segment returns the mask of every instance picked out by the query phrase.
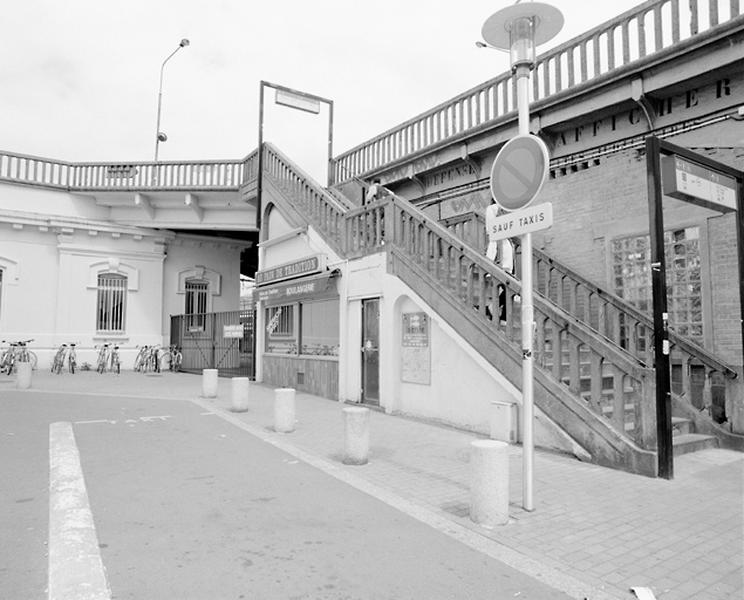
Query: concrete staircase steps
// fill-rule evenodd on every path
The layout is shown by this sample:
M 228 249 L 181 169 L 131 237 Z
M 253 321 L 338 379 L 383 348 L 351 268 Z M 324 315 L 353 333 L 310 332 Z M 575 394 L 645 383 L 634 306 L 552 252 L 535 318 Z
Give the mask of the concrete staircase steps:
M 719 447 L 718 439 L 712 436 L 694 433 L 687 433 L 683 434 L 674 435 L 672 440 L 674 456 L 679 456 L 688 453 L 710 448 L 715 448 Z

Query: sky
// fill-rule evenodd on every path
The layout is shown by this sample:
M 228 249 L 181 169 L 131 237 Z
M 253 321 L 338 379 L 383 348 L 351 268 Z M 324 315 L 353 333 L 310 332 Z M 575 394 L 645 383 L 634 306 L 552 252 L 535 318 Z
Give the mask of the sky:
M 184 37 L 191 42 L 168 60 L 163 70 L 161 128 L 169 139 L 160 145 L 159 160 L 239 159 L 257 148 L 260 86 L 262 80 L 333 100 L 333 152 L 334 156 L 510 69 L 506 52 L 475 48 L 486 18 L 514 1 L 377 0 L 368 3 L 349 0 L 279 0 L 256 2 L 249 0 L 64 0 L 24 0 L 5 3 L 0 25 L 0 150 L 73 162 L 146 161 L 154 159 L 160 69 Z M 324 180 L 329 113 L 325 103 L 319 116 L 275 105 L 272 92 L 267 91 L 264 119 L 264 140 L 271 142 L 317 179 Z M 558 37 L 537 49 L 542 53 L 640 4 L 640 0 L 594 1 L 550 0 L 563 14 L 566 22 Z

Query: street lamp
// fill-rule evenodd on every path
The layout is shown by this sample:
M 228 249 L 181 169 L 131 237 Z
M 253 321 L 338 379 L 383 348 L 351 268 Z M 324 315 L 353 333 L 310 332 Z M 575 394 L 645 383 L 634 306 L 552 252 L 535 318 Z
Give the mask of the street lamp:
M 180 41 L 179 45 L 163 62 L 161 66 L 160 74 L 157 117 L 156 132 L 155 155 L 155 162 L 158 162 L 159 143 L 167 141 L 167 136 L 164 132 L 160 131 L 160 124 L 162 100 L 163 74 L 164 68 L 169 59 L 173 57 L 180 49 L 189 45 L 190 43 L 188 39 L 185 38 Z
M 564 20 L 561 12 L 555 7 L 539 2 L 512 5 L 500 10 L 489 17 L 482 27 L 482 35 L 489 46 L 509 52 L 512 69 L 517 81 L 518 131 L 520 136 L 529 136 L 529 90 L 530 72 L 535 66 L 535 47 L 555 37 L 562 28 Z M 532 284 L 532 233 L 524 233 L 521 242 L 521 285 L 522 384 L 523 404 L 522 433 L 523 451 L 523 508 L 528 511 L 534 510 L 533 497 L 533 479 L 534 451 L 533 430 L 534 422 L 533 377 L 534 314 Z M 479 47 L 485 46 L 482 42 L 476 42 Z

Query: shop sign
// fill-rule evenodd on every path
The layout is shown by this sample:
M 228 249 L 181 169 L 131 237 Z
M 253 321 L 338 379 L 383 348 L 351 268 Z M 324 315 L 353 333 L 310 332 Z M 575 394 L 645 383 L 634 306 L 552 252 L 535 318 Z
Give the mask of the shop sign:
M 335 286 L 329 291 L 331 275 L 323 277 L 310 278 L 286 284 L 257 289 L 256 293 L 259 301 L 276 303 L 276 301 L 290 301 L 309 296 L 319 296 L 336 295 L 336 291 Z
M 223 325 L 223 338 L 242 338 L 244 334 L 242 324 L 235 325 Z
M 324 256 L 320 255 L 315 255 L 301 260 L 283 264 L 272 268 L 256 272 L 255 282 L 257 286 L 293 278 L 322 271 L 325 267 L 324 262 Z

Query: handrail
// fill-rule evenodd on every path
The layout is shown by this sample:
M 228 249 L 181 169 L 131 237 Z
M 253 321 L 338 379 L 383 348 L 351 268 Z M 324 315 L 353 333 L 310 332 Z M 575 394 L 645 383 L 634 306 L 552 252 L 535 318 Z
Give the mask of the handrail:
M 330 240 L 347 259 L 389 249 L 403 253 L 434 283 L 434 287 L 461 304 L 463 311 L 473 311 L 482 324 L 519 352 L 521 324 L 518 308 L 521 283 L 433 219 L 404 199 L 389 193 L 382 198 L 359 208 L 348 210 L 300 171 L 273 147 L 267 146 L 266 176 L 287 195 L 292 204 Z M 581 397 L 595 414 L 610 420 L 618 434 L 628 435 L 643 447 L 651 448 L 655 431 L 648 415 L 653 400 L 651 371 L 633 356 L 603 337 L 562 308 L 536 294 L 534 301 L 537 331 L 535 348 L 536 366 L 544 377 L 551 378 L 577 397 Z M 501 321 L 498 308 L 499 290 L 503 286 L 506 313 Z
M 533 248 L 534 263 L 535 290 L 592 328 L 648 365 L 653 364 L 653 336 L 654 328 L 652 318 L 612 292 L 602 289 L 538 248 Z M 692 364 L 701 364 L 705 370 L 704 395 L 710 396 L 714 373 L 720 373 L 726 380 L 726 385 L 733 388 L 738 373 L 706 349 L 669 328 L 670 352 L 683 366 L 680 394 L 689 398 L 692 388 Z M 485 217 L 476 211 L 446 219 L 443 224 L 467 243 L 477 248 L 486 248 Z M 709 397 L 702 401 L 706 406 L 710 404 Z
M 87 162 L 73 163 L 0 150 L 0 181 L 73 191 L 145 190 L 237 190 L 257 175 L 257 150 L 242 159 L 226 160 L 171 161 L 97 162 Z
M 688 4 L 675 0 L 649 0 L 642 4 L 571 40 L 539 56 L 536 60 L 530 93 L 532 103 L 544 100 L 574 87 L 595 81 L 638 60 L 654 57 L 682 42 L 732 22 L 740 15 L 739 0 L 722 0 L 690 0 Z M 386 165 L 426 150 L 430 150 L 516 113 L 516 81 L 513 73 L 504 73 L 354 147 L 334 159 L 334 181 L 338 183 L 355 176 L 381 169 Z

